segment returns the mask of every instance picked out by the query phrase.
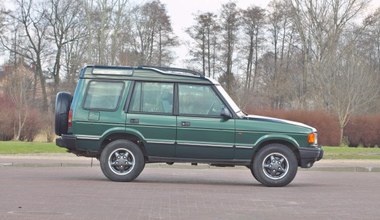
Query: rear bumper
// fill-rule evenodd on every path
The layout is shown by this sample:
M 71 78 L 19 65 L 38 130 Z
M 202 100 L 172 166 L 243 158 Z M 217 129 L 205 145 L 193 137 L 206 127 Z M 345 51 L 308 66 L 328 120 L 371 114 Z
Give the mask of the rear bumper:
M 315 161 L 318 161 L 323 158 L 324 151 L 323 150 L 321 147 L 318 147 L 314 148 L 301 148 L 299 149 L 300 155 L 300 167 L 304 168 L 308 168 L 312 167 Z
M 57 138 L 56 139 L 56 145 L 60 147 L 66 148 L 70 151 L 75 151 L 77 148 L 77 140 L 75 136 L 71 135 L 62 135 L 61 137 Z

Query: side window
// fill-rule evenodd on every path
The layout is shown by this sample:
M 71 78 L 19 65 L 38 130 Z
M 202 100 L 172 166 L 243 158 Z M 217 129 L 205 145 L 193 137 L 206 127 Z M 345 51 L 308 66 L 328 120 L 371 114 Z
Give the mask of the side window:
M 211 87 L 206 85 L 193 85 L 179 84 L 179 115 L 193 115 L 210 116 L 214 117 L 216 116 L 220 116 L 221 111 L 224 106 L 223 102 L 220 99 Z
M 96 110 L 113 111 L 117 109 L 120 99 L 124 86 L 124 82 L 116 82 L 96 81 L 91 81 L 88 86 L 87 91 L 85 98 L 83 107 L 90 110 L 94 109 Z
M 143 82 L 137 82 L 134 89 L 130 105 L 129 111 L 131 112 L 154 113 L 158 113 L 171 114 L 173 110 L 173 95 L 174 83 L 165 83 Z
M 140 112 L 142 108 L 141 103 L 141 91 L 142 87 L 140 82 L 139 82 L 137 83 L 136 83 L 134 88 L 133 95 L 131 100 L 130 111 L 133 112 Z

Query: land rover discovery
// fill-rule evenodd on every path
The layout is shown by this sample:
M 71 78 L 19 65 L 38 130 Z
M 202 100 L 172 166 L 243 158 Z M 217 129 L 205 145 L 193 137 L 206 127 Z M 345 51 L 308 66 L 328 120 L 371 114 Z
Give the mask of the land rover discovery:
M 56 144 L 79 156 L 99 158 L 101 169 L 105 176 L 113 181 L 133 181 L 142 171 L 146 163 L 204 163 L 217 166 L 247 166 L 256 180 L 267 186 L 285 186 L 294 179 L 298 167 L 309 168 L 323 157 L 323 150 L 318 146 L 316 129 L 303 124 L 279 119 L 245 114 L 234 102 L 218 82 L 193 71 L 184 69 L 156 67 L 85 66 L 80 72 L 79 80 L 73 96 L 66 92 L 61 92 L 56 95 L 55 120 Z

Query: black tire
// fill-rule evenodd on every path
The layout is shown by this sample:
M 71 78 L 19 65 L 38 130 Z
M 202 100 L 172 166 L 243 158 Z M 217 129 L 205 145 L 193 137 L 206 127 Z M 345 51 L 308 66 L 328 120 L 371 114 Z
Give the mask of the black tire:
M 67 134 L 68 128 L 68 118 L 70 107 L 72 101 L 72 97 L 70 93 L 64 92 L 59 92 L 56 97 L 55 108 L 55 132 L 59 137 L 63 134 Z
M 126 140 L 117 140 L 108 144 L 104 149 L 101 154 L 100 159 L 100 166 L 103 173 L 107 178 L 113 181 L 122 182 L 127 182 L 132 181 L 137 178 L 144 168 L 145 162 L 143 154 L 140 148 L 134 143 L 130 141 Z
M 298 166 L 297 158 L 292 150 L 288 147 L 284 145 L 280 144 L 270 144 L 259 150 L 254 157 L 251 169 L 252 175 L 261 183 L 266 186 L 273 187 L 279 187 L 288 185 L 295 177 L 297 172 Z

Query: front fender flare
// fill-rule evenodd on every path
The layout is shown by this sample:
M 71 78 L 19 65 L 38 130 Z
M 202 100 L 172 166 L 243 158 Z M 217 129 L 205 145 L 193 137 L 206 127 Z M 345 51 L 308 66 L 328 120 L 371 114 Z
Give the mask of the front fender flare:
M 256 149 L 258 145 L 259 147 L 262 143 L 269 142 L 273 142 L 277 141 L 286 142 L 292 145 L 297 148 L 299 148 L 300 147 L 297 141 L 292 137 L 287 135 L 281 134 L 269 134 L 261 137 L 254 143 L 254 146 Z

